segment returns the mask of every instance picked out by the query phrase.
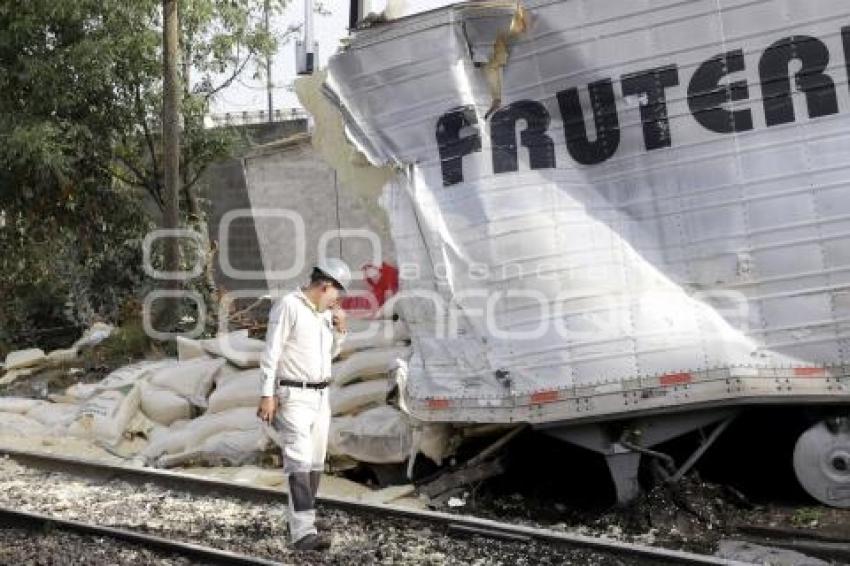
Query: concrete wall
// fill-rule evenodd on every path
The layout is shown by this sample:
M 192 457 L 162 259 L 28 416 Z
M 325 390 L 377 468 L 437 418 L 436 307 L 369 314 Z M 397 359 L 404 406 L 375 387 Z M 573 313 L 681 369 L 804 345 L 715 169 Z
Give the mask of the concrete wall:
M 242 155 L 238 155 L 210 166 L 199 184 L 201 197 L 207 200 L 208 225 L 211 240 L 219 241 L 219 230 L 222 218 L 228 211 L 244 209 L 250 209 L 251 204 L 244 176 Z M 236 220 L 228 231 L 227 241 L 228 255 L 234 269 L 250 271 L 262 271 L 263 267 L 258 238 L 253 218 L 245 217 Z M 281 122 L 240 126 L 254 144 L 263 144 L 307 131 L 307 123 L 304 119 Z M 244 278 L 240 277 L 232 277 L 224 273 L 220 259 L 217 255 L 214 267 L 214 274 L 217 284 L 229 290 L 266 289 L 265 276 Z
M 278 140 L 251 148 L 245 155 L 213 165 L 206 174 L 204 195 L 209 201 L 209 219 L 210 237 L 218 242 L 223 219 L 229 211 L 242 210 L 246 213 L 230 223 L 225 242 L 219 241 L 219 254 L 216 259 L 215 276 L 218 284 L 229 290 L 256 290 L 258 294 L 277 289 L 290 289 L 303 282 L 319 255 L 319 245 L 325 236 L 328 256 L 342 257 L 357 276 L 364 264 L 377 260 L 394 262 L 394 252 L 384 212 L 378 205 L 379 190 L 369 194 L 358 193 L 337 182 L 336 172 L 320 158 L 312 146 L 303 124 L 292 124 L 288 130 L 277 132 Z M 256 278 L 224 273 L 222 255 L 225 251 L 233 269 L 266 273 Z M 371 241 L 362 237 L 346 236 L 346 230 L 362 230 L 375 235 L 379 243 L 376 250 Z M 292 216 L 302 219 L 304 236 L 299 243 Z M 364 288 L 363 282 L 355 282 L 354 289 Z M 299 256 L 303 258 L 303 264 L 298 268 Z M 274 139 L 274 134 L 263 137 Z
M 251 205 L 256 212 L 254 219 L 270 290 L 291 288 L 304 281 L 311 267 L 320 256 L 322 246 L 328 257 L 340 257 L 347 262 L 356 276 L 362 273 L 361 269 L 366 263 L 394 262 L 394 252 L 384 212 L 378 204 L 379 194 L 364 194 L 355 192 L 339 182 L 335 171 L 321 159 L 312 146 L 308 135 L 305 134 L 257 148 L 244 158 L 244 168 Z M 300 219 L 264 216 L 262 211 L 286 214 Z M 303 238 L 297 238 L 296 222 L 303 222 Z M 303 260 L 302 269 L 294 270 L 301 256 Z

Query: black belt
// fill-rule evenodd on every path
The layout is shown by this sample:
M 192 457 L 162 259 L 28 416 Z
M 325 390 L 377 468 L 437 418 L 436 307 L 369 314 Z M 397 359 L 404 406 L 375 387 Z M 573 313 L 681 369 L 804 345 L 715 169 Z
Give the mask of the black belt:
M 307 382 L 291 380 L 282 379 L 277 382 L 281 386 L 303 387 L 314 389 L 323 389 L 329 386 L 331 382 L 330 381 L 320 382 Z

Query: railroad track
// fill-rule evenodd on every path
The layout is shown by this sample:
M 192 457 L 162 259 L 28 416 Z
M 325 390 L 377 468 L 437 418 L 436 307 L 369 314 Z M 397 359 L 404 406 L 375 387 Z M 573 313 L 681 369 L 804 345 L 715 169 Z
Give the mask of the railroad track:
M 376 504 L 320 495 L 318 504 L 326 508 L 387 518 L 394 517 L 435 525 L 457 536 L 474 535 L 517 542 L 534 542 L 565 547 L 580 548 L 605 554 L 631 558 L 648 563 L 733 565 L 742 563 L 711 556 L 595 537 L 507 523 L 475 517 L 385 504 Z M 106 482 L 121 480 L 134 484 L 149 483 L 165 488 L 189 492 L 209 497 L 220 495 L 258 503 L 286 503 L 287 495 L 281 490 L 195 476 L 173 471 L 94 462 L 72 457 L 0 448 L 0 456 L 6 456 L 27 467 L 43 471 L 60 472 L 87 479 L 96 478 Z M 177 554 L 197 557 L 210 562 L 227 562 L 241 564 L 278 564 L 273 561 L 225 551 L 137 531 L 96 525 L 8 509 L 0 509 L 0 519 L 24 525 L 53 525 L 57 527 L 135 542 Z
M 37 531 L 50 531 L 61 530 L 86 535 L 105 537 L 118 541 L 134 543 L 149 549 L 154 549 L 207 563 L 253 566 L 281 566 L 282 563 L 259 557 L 254 557 L 198 544 L 180 541 L 130 530 L 59 518 L 42 514 L 0 507 L 0 525 L 7 527 L 14 527 Z
M 788 527 L 773 527 L 757 525 L 739 525 L 735 528 L 744 535 L 743 539 L 749 542 L 791 550 L 829 560 L 838 561 L 843 564 L 850 564 L 850 541 L 843 537 L 815 531 Z

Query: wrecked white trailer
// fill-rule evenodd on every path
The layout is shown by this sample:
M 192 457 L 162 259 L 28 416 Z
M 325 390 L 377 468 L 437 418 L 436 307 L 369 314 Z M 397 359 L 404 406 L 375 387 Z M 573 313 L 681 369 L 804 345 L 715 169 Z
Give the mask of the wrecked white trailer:
M 664 440 L 717 423 L 711 442 L 735 413 L 757 403 L 823 407 L 824 419 L 799 439 L 794 461 L 799 480 L 812 495 L 829 505 L 850 506 L 850 433 L 844 417 L 850 394 L 850 4 L 845 0 L 646 0 L 627 2 L 596 0 L 465 1 L 397 19 L 371 18 L 330 61 L 325 91 L 341 109 L 350 139 L 375 165 L 394 164 L 399 172 L 383 193 L 402 279 L 397 304 L 409 326 L 413 349 L 403 398 L 411 414 L 424 421 L 495 423 L 526 422 L 607 456 L 622 501 L 635 495 L 639 455 Z

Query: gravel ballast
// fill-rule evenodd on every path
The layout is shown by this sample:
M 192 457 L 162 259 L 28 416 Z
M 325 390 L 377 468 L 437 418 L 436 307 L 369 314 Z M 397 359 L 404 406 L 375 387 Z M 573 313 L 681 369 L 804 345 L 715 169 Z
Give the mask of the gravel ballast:
M 202 564 L 178 555 L 159 552 L 128 543 L 116 541 L 109 538 L 77 534 L 63 531 L 36 532 L 18 528 L 0 528 L 0 564 L 43 565 L 73 564 L 79 566 L 89 566 L 111 564 L 118 566 L 131 566 L 143 564 L 156 564 L 162 566 L 192 566 Z
M 277 502 L 260 504 L 229 497 L 205 496 L 167 489 L 155 485 L 81 478 L 65 473 L 44 471 L 22 465 L 9 458 L 0 458 L 0 506 L 104 525 L 132 529 L 170 538 L 280 561 L 284 563 L 339 564 L 503 564 L 512 566 L 546 564 L 580 564 L 584 565 L 647 564 L 651 562 L 628 557 L 536 542 L 521 542 L 462 535 L 449 535 L 443 527 L 410 520 L 323 508 L 319 509 L 318 527 L 331 534 L 333 546 L 327 553 L 299 553 L 289 550 L 285 539 L 284 506 Z M 117 555 L 102 563 L 122 563 Z M 143 557 L 133 563 L 146 563 Z

